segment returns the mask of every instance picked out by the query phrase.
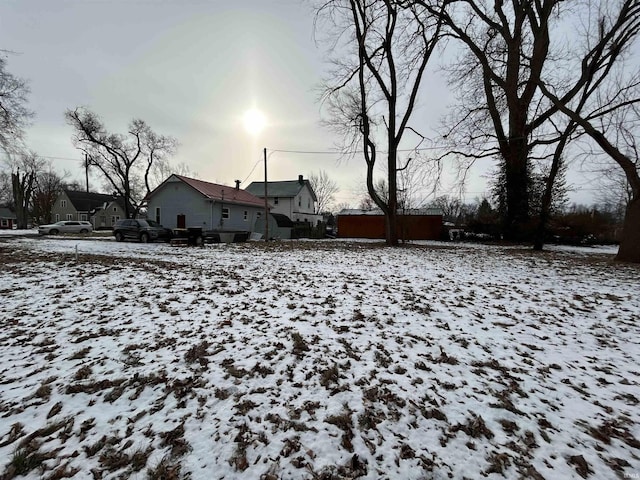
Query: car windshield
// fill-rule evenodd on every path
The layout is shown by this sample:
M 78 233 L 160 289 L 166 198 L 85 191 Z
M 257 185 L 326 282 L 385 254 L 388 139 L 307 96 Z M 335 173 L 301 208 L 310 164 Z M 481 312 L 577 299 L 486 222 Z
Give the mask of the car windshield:
M 150 226 L 150 225 L 147 221 L 142 219 L 138 219 L 138 222 L 140 226 Z
M 149 225 L 153 227 L 162 227 L 159 223 L 153 220 L 146 220 Z
M 65 225 L 66 223 L 66 221 L 59 221 L 54 224 L 55 225 Z

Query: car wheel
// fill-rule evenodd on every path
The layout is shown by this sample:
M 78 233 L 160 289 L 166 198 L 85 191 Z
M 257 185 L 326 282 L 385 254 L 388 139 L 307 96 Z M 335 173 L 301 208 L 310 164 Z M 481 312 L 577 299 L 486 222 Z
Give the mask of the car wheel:
M 49 231 L 49 234 L 54 235 L 56 235 L 60 232 L 56 229 L 53 229 Z
M 88 232 L 88 230 L 87 229 L 84 229 L 80 230 L 80 233 L 83 234 L 87 234 Z
M 115 240 L 118 242 L 122 242 L 124 239 L 124 237 L 122 233 L 120 232 L 116 232 L 115 235 Z
M 149 235 L 146 233 L 142 233 L 140 237 L 140 241 L 143 243 L 148 243 L 149 241 Z

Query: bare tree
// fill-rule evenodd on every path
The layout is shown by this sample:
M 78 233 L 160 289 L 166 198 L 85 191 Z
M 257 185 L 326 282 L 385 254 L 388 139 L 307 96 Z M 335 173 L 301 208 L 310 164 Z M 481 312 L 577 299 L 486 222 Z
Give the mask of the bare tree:
M 312 173 L 309 177 L 309 181 L 317 199 L 316 208 L 316 213 L 322 213 L 329 210 L 331 205 L 334 200 L 335 196 L 339 189 L 337 183 L 330 178 L 327 172 L 323 170 L 319 170 L 318 173 Z
M 579 125 L 585 132 L 609 157 L 615 161 L 624 172 L 631 195 L 626 209 L 623 228 L 623 232 L 617 258 L 617 260 L 640 263 L 640 160 L 638 146 L 638 130 L 640 123 L 639 109 L 637 107 L 640 97 L 636 97 L 625 102 L 632 108 L 624 109 L 635 117 L 629 124 L 635 126 L 635 131 L 619 123 L 612 133 L 605 128 L 598 128 L 597 122 L 600 115 L 582 115 L 574 110 L 560 99 L 545 86 L 543 86 L 543 91 L 558 107 L 565 114 Z M 612 105 L 602 107 L 610 111 Z M 604 126 L 600 122 L 600 127 Z
M 371 199 L 384 213 L 386 221 L 386 240 L 389 245 L 398 245 L 397 217 L 398 203 L 398 171 L 405 168 L 398 160 L 398 150 L 406 132 L 411 129 L 409 122 L 415 106 L 425 70 L 440 37 L 441 23 L 415 2 L 355 0 L 328 0 L 317 11 L 317 23 L 326 20 L 335 28 L 333 40 L 337 52 L 333 57 L 334 70 L 324 96 L 330 116 L 329 124 L 345 136 L 345 149 L 354 152 L 361 150 L 366 164 L 366 186 Z M 374 183 L 374 171 L 380 154 L 386 155 L 388 198 L 384 200 L 376 190 Z
M 52 222 L 52 209 L 58 197 L 63 190 L 65 177 L 69 174 L 60 175 L 53 170 L 51 162 L 50 162 L 38 172 L 35 179 L 33 192 L 31 202 L 31 217 L 33 221 L 39 224 L 46 224 Z
M 165 159 L 161 161 L 156 163 L 151 172 L 152 177 L 150 181 L 152 185 L 158 185 L 168 178 L 170 175 L 175 174 L 192 178 L 198 178 L 198 172 L 192 172 L 190 167 L 186 163 L 182 162 L 176 165 L 172 164 Z
M 36 153 L 31 152 L 27 154 L 15 154 L 10 156 L 11 176 L 11 181 L 13 197 L 13 204 L 15 209 L 18 229 L 23 229 L 27 228 L 30 216 L 29 214 L 37 176 L 42 170 L 44 162 Z
M 334 205 L 333 212 L 331 212 L 335 215 L 337 215 L 343 210 L 347 210 L 352 208 L 350 204 L 347 202 L 341 202 Z
M 12 187 L 11 172 L 7 171 L 0 171 L 0 206 L 11 206 L 13 203 L 13 196 Z
M 528 186 L 532 160 L 539 159 L 562 161 L 562 149 L 555 148 L 566 134 L 568 138 L 573 130 L 569 120 L 559 115 L 558 105 L 548 101 L 539 88 L 540 79 L 545 78 L 561 89 L 559 97 L 562 102 L 576 101 L 579 106 L 594 92 L 587 87 L 598 70 L 607 75 L 618 58 L 617 51 L 632 40 L 626 33 L 628 26 L 637 20 L 638 15 L 633 6 L 638 0 L 621 0 L 614 2 L 571 3 L 560 0 L 516 0 L 510 1 L 446 0 L 444 9 L 438 9 L 425 0 L 417 0 L 433 14 L 440 14 L 452 35 L 464 45 L 464 52 L 457 62 L 450 67 L 451 81 L 459 95 L 460 103 L 454 111 L 445 136 L 455 147 L 452 153 L 472 159 L 497 158 L 504 162 L 506 189 L 505 233 L 508 238 L 516 239 L 529 237 L 529 195 Z M 587 35 L 580 37 L 581 45 L 565 40 L 567 30 L 576 26 L 570 24 L 575 17 L 588 23 L 589 17 L 597 18 L 597 8 L 606 6 L 614 13 L 615 21 L 602 23 L 602 36 Z M 588 64 L 597 65 L 597 71 L 584 68 Z M 576 77 L 571 75 L 573 70 L 584 74 Z M 483 92 L 485 99 L 479 99 L 478 92 Z
M 468 207 L 460 198 L 443 195 L 438 197 L 433 201 L 432 205 L 442 210 L 444 221 L 452 223 L 456 225 L 462 223 L 465 215 L 468 211 Z
M 152 182 L 154 168 L 164 163 L 169 155 L 175 152 L 176 142 L 172 137 L 155 134 L 143 120 L 135 119 L 130 123 L 127 135 L 109 133 L 98 116 L 85 108 L 77 108 L 73 110 L 68 110 L 65 115 L 67 121 L 75 130 L 73 141 L 76 147 L 83 151 L 89 156 L 90 164 L 99 170 L 111 189 L 119 196 L 123 197 L 126 217 L 136 216 L 141 207 L 144 199 L 154 186 Z
M 0 149 L 7 151 L 12 151 L 15 153 L 19 148 L 18 144 L 21 140 L 23 136 L 23 130 L 28 124 L 33 114 L 26 106 L 27 102 L 27 98 L 30 91 L 26 81 L 14 76 L 6 70 L 6 59 L 1 55 L 5 52 L 0 51 Z

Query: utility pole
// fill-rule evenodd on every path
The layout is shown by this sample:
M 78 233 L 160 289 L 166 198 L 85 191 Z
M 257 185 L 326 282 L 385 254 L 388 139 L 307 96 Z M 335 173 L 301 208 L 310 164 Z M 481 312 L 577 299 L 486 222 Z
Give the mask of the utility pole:
M 265 206 L 264 204 L 265 218 L 265 241 L 268 242 L 269 240 L 269 227 L 268 222 L 269 222 L 268 199 L 267 174 L 267 150 L 268 149 L 264 148 L 264 198 Z

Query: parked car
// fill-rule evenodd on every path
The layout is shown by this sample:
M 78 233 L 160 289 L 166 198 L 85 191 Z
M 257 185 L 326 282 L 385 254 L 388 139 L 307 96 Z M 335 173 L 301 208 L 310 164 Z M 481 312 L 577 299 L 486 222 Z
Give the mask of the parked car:
M 38 233 L 41 235 L 55 235 L 65 233 L 79 233 L 84 234 L 92 232 L 93 228 L 92 224 L 87 221 L 59 221 L 53 224 L 43 225 L 38 226 Z
M 117 221 L 113 227 L 113 231 L 116 241 L 122 241 L 126 239 L 134 240 L 138 240 L 144 243 L 158 240 L 169 241 L 172 237 L 172 230 L 164 227 L 153 220 L 135 219 L 123 219 Z

